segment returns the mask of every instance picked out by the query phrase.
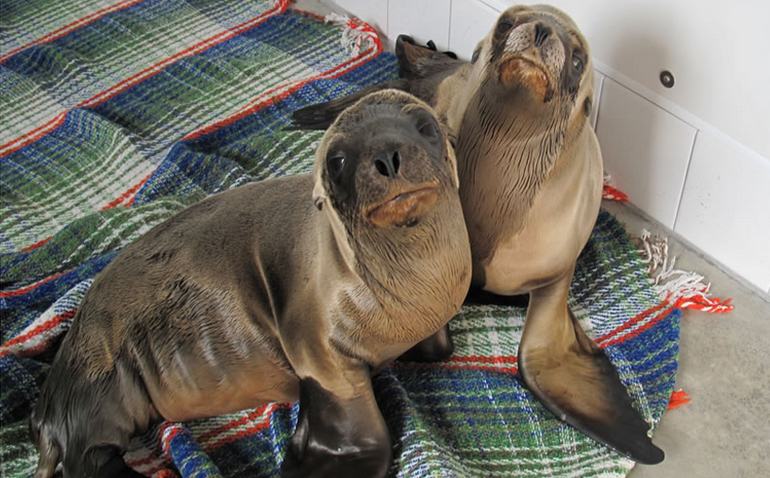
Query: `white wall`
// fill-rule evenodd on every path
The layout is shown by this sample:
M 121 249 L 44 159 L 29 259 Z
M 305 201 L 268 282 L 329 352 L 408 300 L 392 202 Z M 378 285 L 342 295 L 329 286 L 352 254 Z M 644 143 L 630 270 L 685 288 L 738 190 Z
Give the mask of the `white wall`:
M 729 3 L 698 0 L 549 0 L 572 15 L 592 45 L 596 73 L 597 99 L 596 127 L 605 159 L 605 166 L 619 188 L 628 193 L 635 204 L 764 291 L 770 292 L 770 17 L 770 2 L 763 0 L 733 0 Z M 511 4 L 540 2 L 501 0 L 327 0 L 377 25 L 392 40 L 400 33 L 408 33 L 423 41 L 433 39 L 440 48 L 448 48 L 468 58 L 478 40 L 488 31 L 501 11 Z M 657 78 L 662 69 L 673 71 L 677 82 L 671 90 L 663 87 Z

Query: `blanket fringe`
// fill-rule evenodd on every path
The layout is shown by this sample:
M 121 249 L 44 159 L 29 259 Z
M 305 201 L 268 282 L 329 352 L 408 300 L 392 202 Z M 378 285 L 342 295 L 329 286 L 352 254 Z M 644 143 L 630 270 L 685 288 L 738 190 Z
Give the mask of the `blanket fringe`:
M 377 53 L 381 52 L 383 48 L 381 40 L 378 33 L 371 25 L 356 18 L 332 12 L 324 17 L 325 23 L 335 24 L 344 26 L 341 39 L 342 46 L 350 50 L 353 56 L 357 56 L 361 53 L 362 47 L 368 43 L 376 49 Z
M 672 410 L 680 407 L 689 403 L 690 403 L 691 399 L 689 395 L 682 389 L 672 391 L 667 409 L 668 410 Z
M 643 229 L 640 239 L 642 244 L 641 251 L 643 262 L 647 264 L 647 271 L 653 280 L 654 286 L 662 300 L 673 304 L 676 308 L 697 310 L 709 313 L 727 313 L 733 311 L 732 298 L 724 299 L 709 296 L 711 284 L 700 274 L 675 268 L 676 257 L 669 258 L 668 238 L 657 235 L 653 236 L 648 230 Z
M 629 202 L 629 196 L 625 193 L 616 188 L 612 184 L 612 180 L 609 174 L 605 173 L 604 176 L 603 187 L 603 191 L 602 198 L 604 199 L 621 202 Z

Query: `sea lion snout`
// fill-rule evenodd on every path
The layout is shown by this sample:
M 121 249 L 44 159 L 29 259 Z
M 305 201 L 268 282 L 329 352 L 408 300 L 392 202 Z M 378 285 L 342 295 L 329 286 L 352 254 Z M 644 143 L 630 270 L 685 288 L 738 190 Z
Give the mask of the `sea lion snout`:
M 435 152 L 430 148 L 419 147 L 409 143 L 400 143 L 394 135 L 372 139 L 376 142 L 382 141 L 382 146 L 370 154 L 373 171 L 362 171 L 368 178 L 367 196 L 371 199 L 365 200 L 364 213 L 368 221 L 376 227 L 400 227 L 416 225 L 420 219 L 430 212 L 438 201 L 442 187 L 436 165 Z
M 506 39 L 500 39 L 502 45 L 498 67 L 498 74 L 500 82 L 507 87 L 525 86 L 538 98 L 546 102 L 550 101 L 554 95 L 555 85 L 563 67 L 565 56 L 565 47 L 558 33 L 560 27 L 553 22 L 540 18 L 535 18 L 530 21 L 526 21 L 511 29 Z
M 433 181 L 410 187 L 405 187 L 401 185 L 396 186 L 384 201 L 367 208 L 366 216 L 371 223 L 378 227 L 410 227 L 416 225 L 418 221 L 430 211 L 439 199 L 439 188 L 438 181 Z
M 544 6 L 528 7 L 519 5 L 504 12 L 480 48 L 489 48 L 490 70 L 496 73 L 498 82 L 507 91 L 528 91 L 535 98 L 547 103 L 557 97 L 570 97 L 574 98 L 584 78 L 589 61 L 586 42 L 576 25 L 565 13 L 552 7 Z

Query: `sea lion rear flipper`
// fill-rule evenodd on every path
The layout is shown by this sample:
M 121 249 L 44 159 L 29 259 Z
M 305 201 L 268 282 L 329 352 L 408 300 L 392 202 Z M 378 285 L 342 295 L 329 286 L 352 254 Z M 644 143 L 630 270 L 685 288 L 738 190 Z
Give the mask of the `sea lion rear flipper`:
M 635 409 L 616 371 L 604 353 L 585 333 L 567 306 L 567 293 L 572 273 L 567 278 L 532 292 L 523 335 L 519 350 L 519 368 L 521 376 L 532 393 L 555 415 L 593 438 L 602 442 L 641 463 L 654 464 L 663 460 L 665 454 L 652 443 L 648 435 L 649 426 Z
M 389 433 L 375 400 L 369 375 L 362 371 L 355 396 L 347 399 L 340 398 L 311 377 L 300 380 L 300 414 L 295 432 L 291 439 L 281 470 L 281 477 L 286 478 L 323 477 L 336 478 L 383 477 L 391 463 L 391 447 Z
M 286 129 L 295 130 L 323 130 L 328 128 L 335 120 L 340 113 L 364 97 L 371 93 L 385 89 L 392 88 L 407 91 L 406 82 L 402 80 L 393 80 L 365 88 L 355 93 L 332 100 L 327 102 L 314 104 L 294 111 L 292 115 L 292 125 Z
M 395 50 L 399 65 L 399 76 L 410 80 L 417 79 L 423 79 L 439 73 L 446 72 L 454 69 L 465 62 L 458 59 L 456 54 L 450 51 L 442 52 L 437 51 L 435 44 L 430 40 L 425 46 L 418 45 L 412 37 L 403 34 L 398 36 L 396 41 Z

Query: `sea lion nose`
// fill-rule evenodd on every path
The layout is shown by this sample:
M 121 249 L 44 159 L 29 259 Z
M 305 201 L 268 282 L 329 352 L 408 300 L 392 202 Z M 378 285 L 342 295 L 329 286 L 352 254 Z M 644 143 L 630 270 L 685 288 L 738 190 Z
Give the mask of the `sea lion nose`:
M 545 41 L 551 33 L 550 27 L 546 25 L 539 21 L 535 26 L 535 38 L 534 43 L 536 47 L 540 47 Z
M 397 149 L 396 151 L 386 151 L 379 154 L 374 161 L 377 171 L 382 175 L 394 179 L 398 172 L 400 164 L 400 155 Z

